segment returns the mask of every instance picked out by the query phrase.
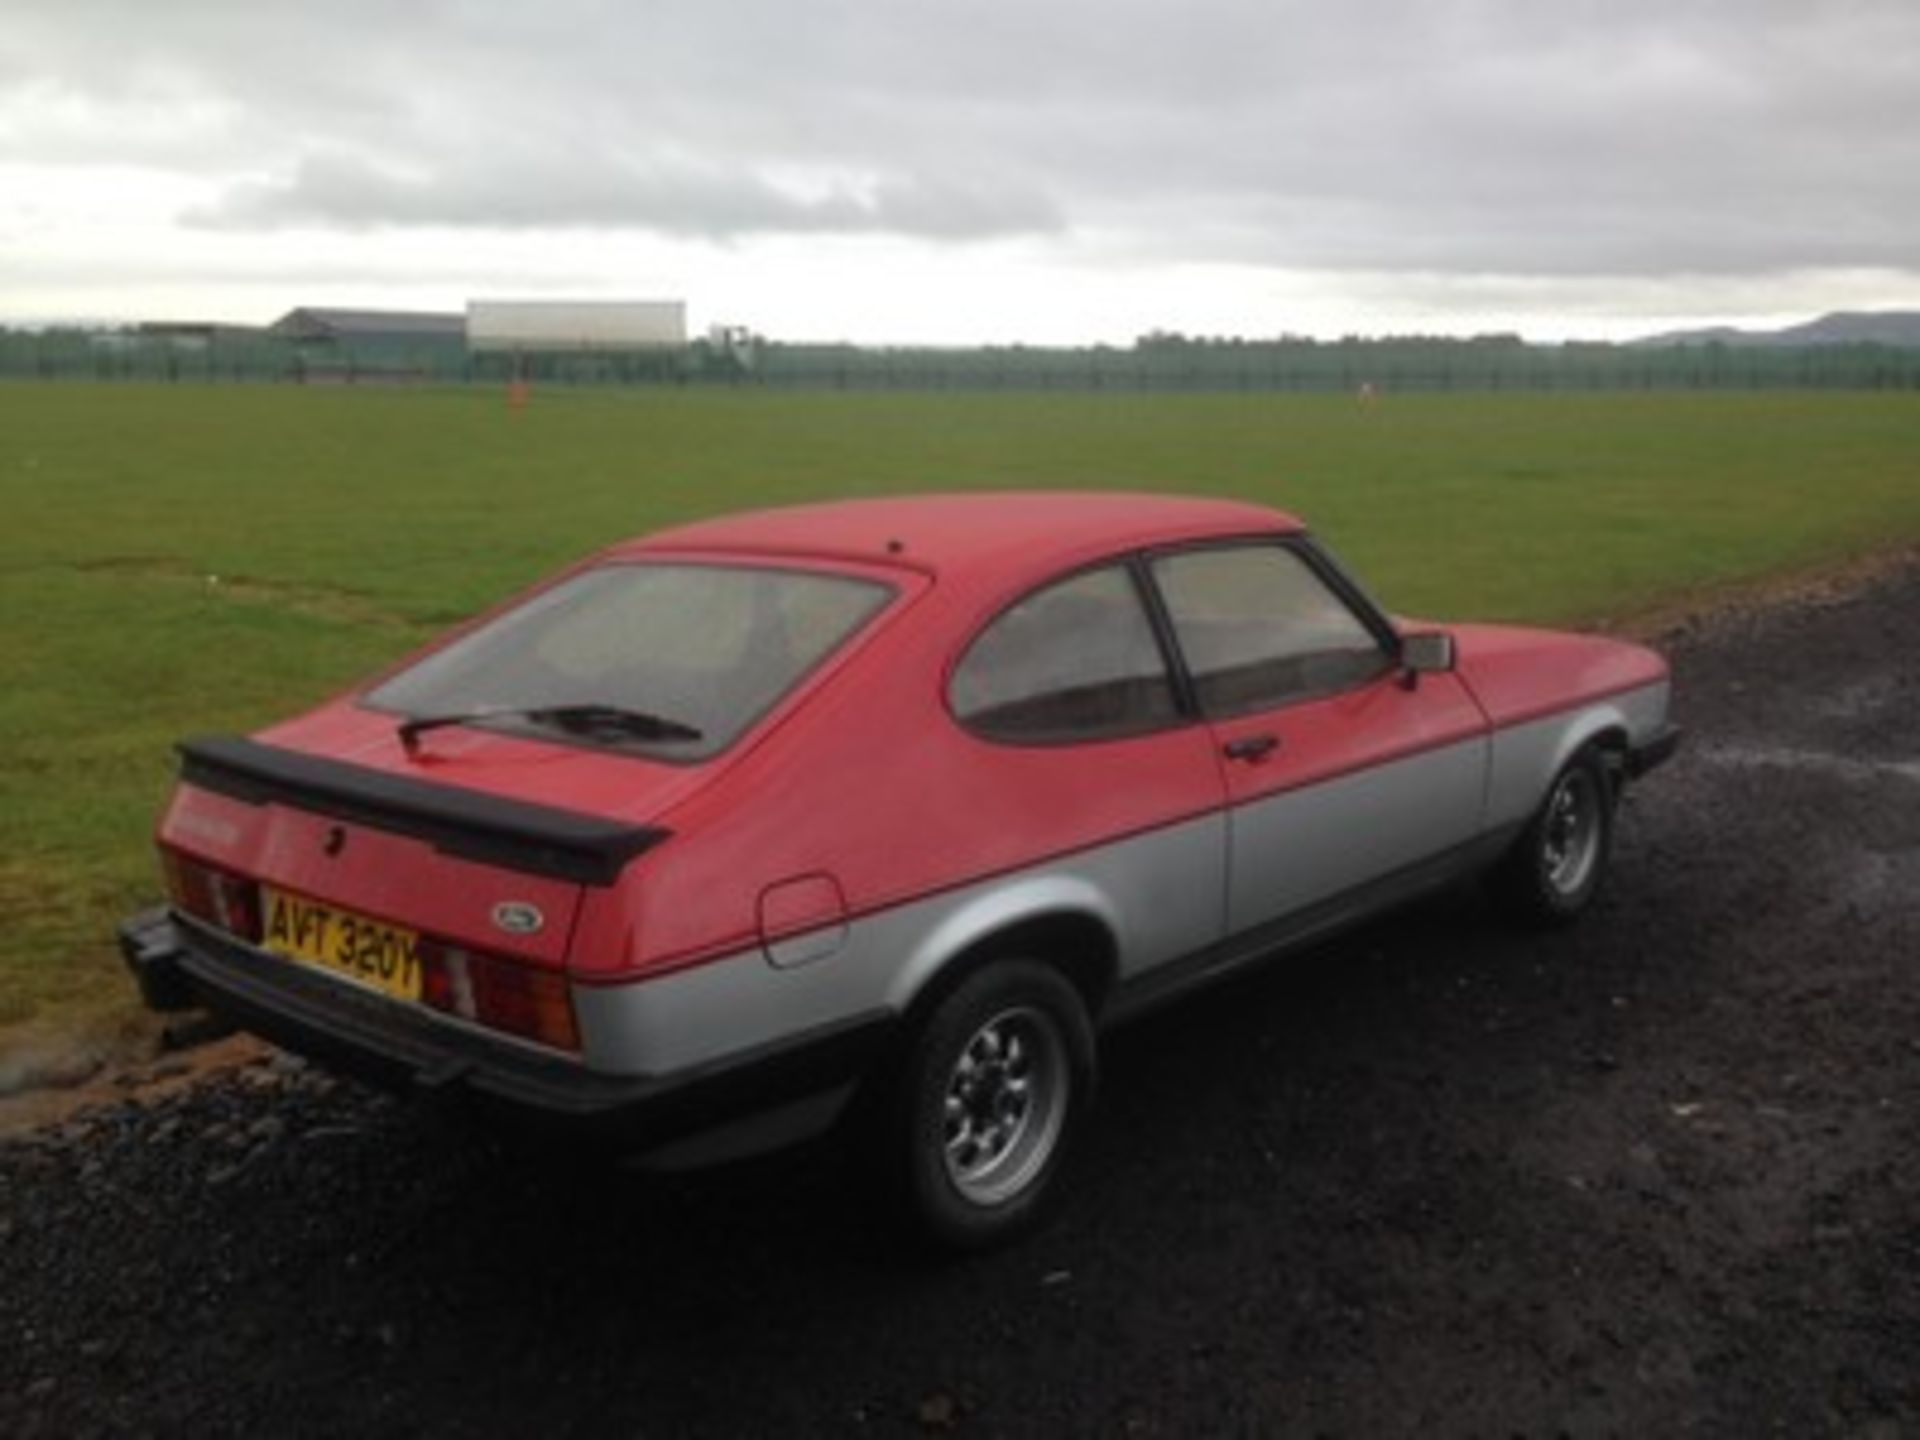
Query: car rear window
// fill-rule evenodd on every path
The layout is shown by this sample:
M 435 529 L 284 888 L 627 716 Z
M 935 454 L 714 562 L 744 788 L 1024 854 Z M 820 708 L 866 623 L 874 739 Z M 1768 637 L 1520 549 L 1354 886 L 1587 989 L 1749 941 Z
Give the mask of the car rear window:
M 886 584 L 854 577 L 758 566 L 646 562 L 605 565 L 583 572 L 533 597 L 382 683 L 364 697 L 366 704 L 414 717 L 592 705 L 644 713 L 699 730 L 699 740 L 665 740 L 598 730 L 562 735 L 532 719 L 501 712 L 474 724 L 669 759 L 700 759 L 722 750 L 880 609 L 894 592 Z

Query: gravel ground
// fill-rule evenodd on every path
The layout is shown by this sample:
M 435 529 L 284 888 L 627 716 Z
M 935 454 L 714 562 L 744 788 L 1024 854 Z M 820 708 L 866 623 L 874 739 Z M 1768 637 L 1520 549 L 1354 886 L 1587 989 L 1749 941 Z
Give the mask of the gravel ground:
M 1135 1433 L 1920 1435 L 1920 1019 L 1920 570 L 1844 598 L 1728 618 L 1672 640 L 1690 748 L 1627 800 L 1612 888 L 1586 923 L 1548 939 L 1506 932 L 1470 894 L 1451 895 L 1118 1035 L 1073 1203 L 1053 1229 L 1009 1253 L 943 1266 L 912 1260 L 875 1230 L 825 1152 L 676 1181 L 529 1166 L 396 1103 L 268 1059 L 161 1096 L 128 1100 L 0 1146 L 0 1434 L 394 1434 Z

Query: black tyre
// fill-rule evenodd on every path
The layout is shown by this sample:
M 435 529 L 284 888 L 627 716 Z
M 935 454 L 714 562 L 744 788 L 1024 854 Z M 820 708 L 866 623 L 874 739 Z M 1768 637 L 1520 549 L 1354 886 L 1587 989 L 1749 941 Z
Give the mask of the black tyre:
M 1003 1243 L 1037 1225 L 1057 1197 L 1066 1161 L 1093 1096 L 1097 1066 L 1092 1028 L 1080 992 L 1057 970 L 1032 960 L 1006 959 L 992 962 L 961 981 L 929 1014 L 903 1066 L 890 1145 L 908 1219 L 920 1236 L 945 1249 L 977 1250 Z
M 1616 795 L 1611 773 L 1601 753 L 1590 746 L 1574 756 L 1555 777 L 1542 804 L 1493 875 L 1495 892 L 1508 910 L 1524 922 L 1544 927 L 1569 923 L 1591 904 L 1603 884 L 1611 853 Z

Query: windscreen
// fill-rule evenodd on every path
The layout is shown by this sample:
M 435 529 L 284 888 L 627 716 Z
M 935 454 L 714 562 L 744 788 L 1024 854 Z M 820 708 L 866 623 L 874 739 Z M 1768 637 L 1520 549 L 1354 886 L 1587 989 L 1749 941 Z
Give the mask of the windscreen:
M 668 759 L 700 759 L 720 751 L 885 604 L 892 591 L 884 584 L 850 577 L 767 567 L 681 563 L 621 563 L 590 569 L 537 595 L 384 682 L 364 697 L 366 704 L 408 717 L 477 716 L 470 723 L 554 739 L 555 731 L 537 712 L 596 706 L 651 717 L 699 732 L 697 739 L 600 728 L 565 733 L 565 740 Z

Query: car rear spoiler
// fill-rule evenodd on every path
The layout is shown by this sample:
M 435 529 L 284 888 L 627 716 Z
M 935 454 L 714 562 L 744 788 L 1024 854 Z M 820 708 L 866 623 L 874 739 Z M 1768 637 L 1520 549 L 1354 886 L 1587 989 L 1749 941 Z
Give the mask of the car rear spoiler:
M 188 738 L 178 744 L 182 781 L 253 806 L 276 803 L 426 840 L 443 853 L 512 869 L 594 885 L 609 885 L 628 861 L 668 837 L 669 831 L 390 773 L 234 736 Z

